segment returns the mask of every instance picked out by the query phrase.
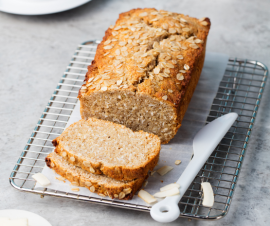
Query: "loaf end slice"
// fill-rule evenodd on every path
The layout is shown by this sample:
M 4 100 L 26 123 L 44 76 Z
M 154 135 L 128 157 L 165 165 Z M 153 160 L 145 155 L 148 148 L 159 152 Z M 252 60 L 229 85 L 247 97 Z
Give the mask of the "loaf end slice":
M 93 174 L 103 174 L 111 178 L 118 180 L 129 181 L 139 178 L 143 178 L 147 175 L 148 171 L 152 171 L 158 162 L 160 150 L 160 139 L 155 135 L 142 131 L 134 132 L 125 126 L 106 121 L 93 118 L 89 118 L 88 120 L 81 120 L 73 124 L 69 127 L 57 138 L 52 142 L 55 146 L 55 152 L 65 158 L 69 163 L 79 167 Z
M 45 160 L 48 167 L 54 170 L 55 172 L 71 182 L 74 185 L 88 188 L 92 192 L 94 192 L 103 197 L 108 196 L 113 199 L 117 198 L 118 199 L 127 200 L 132 199 L 133 195 L 139 190 L 143 183 L 146 178 L 141 178 L 131 181 L 126 182 L 114 180 L 103 175 L 98 175 L 90 173 L 84 170 L 69 163 L 62 157 L 53 152 L 47 156 Z

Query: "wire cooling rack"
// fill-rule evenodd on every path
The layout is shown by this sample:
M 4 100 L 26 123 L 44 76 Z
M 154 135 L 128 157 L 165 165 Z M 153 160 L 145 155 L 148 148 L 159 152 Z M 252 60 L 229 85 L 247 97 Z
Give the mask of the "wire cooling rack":
M 231 112 L 237 112 L 239 116 L 237 120 L 228 132 L 202 168 L 179 203 L 181 213 L 180 217 L 185 217 L 197 219 L 220 219 L 228 213 L 243 161 L 245 156 L 248 143 L 262 96 L 268 73 L 267 67 L 260 62 L 242 59 L 230 58 L 228 62 L 226 70 L 218 89 L 216 96 L 213 101 L 206 123 L 210 122 L 221 115 Z M 52 152 L 53 147 L 51 141 L 62 133 L 78 100 L 77 97 L 78 91 L 83 83 L 84 77 L 88 66 L 94 58 L 95 53 L 98 41 L 90 41 L 79 45 L 66 71 L 58 84 L 17 162 L 13 170 L 9 179 L 12 186 L 19 190 L 44 195 L 68 198 L 76 200 L 107 205 L 124 208 L 143 211 L 149 211 L 151 207 L 148 206 L 138 205 L 101 198 L 96 198 L 89 196 L 78 195 L 45 188 L 46 189 L 35 188 L 35 182 L 31 176 L 37 172 L 41 172 L 44 166 L 44 160 L 48 153 Z M 202 194 L 200 186 L 202 181 L 209 181 L 213 188 L 215 195 L 215 202 L 212 208 L 202 206 Z

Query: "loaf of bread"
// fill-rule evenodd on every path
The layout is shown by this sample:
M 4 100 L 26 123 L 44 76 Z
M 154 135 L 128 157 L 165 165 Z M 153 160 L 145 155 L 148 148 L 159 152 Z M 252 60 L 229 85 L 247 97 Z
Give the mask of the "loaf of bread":
M 69 163 L 79 167 L 93 174 L 102 174 L 106 176 L 117 180 L 128 181 L 140 178 L 146 178 L 148 171 L 152 171 L 158 162 L 160 149 L 160 139 L 156 135 L 141 131 L 135 132 L 125 126 L 102 120 L 93 118 L 89 118 L 88 120 L 81 120 L 68 127 L 60 136 L 53 140 L 53 144 L 55 145 L 55 152 L 65 158 Z
M 46 162 L 47 166 L 54 170 L 55 172 L 71 182 L 74 185 L 88 188 L 92 192 L 94 192 L 101 196 L 108 196 L 113 199 L 116 198 L 126 200 L 131 199 L 135 193 L 135 192 L 139 190 L 147 176 L 143 178 L 136 179 L 132 181 L 127 182 L 119 181 L 107 177 L 103 175 L 98 175 L 90 173 L 84 170 L 69 163 L 62 157 L 53 152 L 46 157 Z
M 211 21 L 207 18 L 197 19 L 181 14 L 173 13 L 162 10 L 150 9 L 134 9 L 120 15 L 115 25 L 110 27 L 106 32 L 102 42 L 98 45 L 94 61 L 88 68 L 84 85 L 80 89 L 78 97 L 81 104 L 81 118 L 86 119 L 93 117 L 106 120 L 125 125 L 135 131 L 141 130 L 158 135 L 163 143 L 168 143 L 177 133 L 200 76 L 204 61 L 206 43 Z

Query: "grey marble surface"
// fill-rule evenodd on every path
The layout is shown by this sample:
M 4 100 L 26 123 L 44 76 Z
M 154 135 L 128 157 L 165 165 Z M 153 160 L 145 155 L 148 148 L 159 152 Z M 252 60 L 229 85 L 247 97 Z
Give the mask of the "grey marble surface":
M 72 225 L 80 226 L 89 225 L 160 225 L 153 221 L 148 213 L 140 212 L 84 203 L 49 197 L 42 199 L 38 196 L 17 191 L 9 185 L 8 178 L 14 165 L 59 79 L 66 67 L 78 43 L 91 39 L 101 39 L 107 27 L 117 19 L 119 13 L 137 7 L 153 7 L 182 13 L 197 17 L 207 16 L 211 18 L 212 24 L 207 47 L 208 51 L 222 52 L 231 56 L 258 60 L 270 66 L 270 18 L 269 14 L 270 2 L 266 0 L 262 1 L 245 1 L 223 0 L 218 1 L 204 0 L 181 0 L 155 1 L 147 0 L 129 1 L 117 0 L 113 1 L 105 0 L 94 0 L 89 3 L 73 10 L 57 14 L 41 16 L 22 16 L 0 13 L 0 97 L 2 103 L 0 109 L 0 149 L 1 153 L 0 164 L 0 209 L 8 209 L 13 208 L 31 211 L 45 217 L 53 226 Z M 269 196 L 270 182 L 269 178 L 270 168 L 270 120 L 268 116 L 270 111 L 270 105 L 268 99 L 270 95 L 270 89 L 267 84 L 253 131 L 240 177 L 228 215 L 219 221 L 189 221 L 185 219 L 179 219 L 170 225 L 267 225 L 270 221 L 270 203 Z

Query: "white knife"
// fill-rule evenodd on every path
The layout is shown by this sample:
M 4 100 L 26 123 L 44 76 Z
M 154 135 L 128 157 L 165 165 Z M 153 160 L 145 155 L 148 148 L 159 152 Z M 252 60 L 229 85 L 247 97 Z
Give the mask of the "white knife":
M 233 124 L 238 117 L 238 113 L 229 113 L 216 119 L 204 127 L 198 132 L 193 140 L 193 147 L 194 155 L 192 159 L 176 183 L 180 184 L 180 195 L 173 196 L 167 197 L 163 200 L 154 205 L 151 209 L 150 213 L 153 219 L 159 222 L 171 222 L 177 219 L 180 215 L 180 211 L 178 205 L 179 202 L 194 179 L 209 157 L 219 143 Z

